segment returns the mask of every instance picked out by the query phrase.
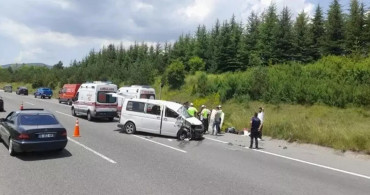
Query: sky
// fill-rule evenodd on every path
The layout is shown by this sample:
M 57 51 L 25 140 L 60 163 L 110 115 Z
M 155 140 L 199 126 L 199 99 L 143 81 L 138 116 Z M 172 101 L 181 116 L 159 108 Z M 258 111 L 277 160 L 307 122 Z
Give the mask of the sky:
M 237 20 L 245 23 L 249 14 L 253 11 L 259 13 L 263 12 L 273 1 L 280 11 L 285 5 L 289 7 L 294 17 L 303 10 L 312 16 L 317 4 L 323 7 L 326 12 L 332 0 L 197 0 L 0 0 L 0 64 L 21 63 L 44 63 L 52 66 L 60 61 L 67 67 L 74 60 L 80 61 L 92 50 L 99 51 L 102 47 L 112 43 L 117 45 L 121 44 L 126 47 L 136 42 L 144 42 L 151 44 L 175 41 L 183 33 L 194 33 L 198 25 L 205 25 L 210 29 L 215 23 L 216 19 L 227 20 L 234 14 Z M 348 10 L 349 0 L 340 0 L 344 11 Z

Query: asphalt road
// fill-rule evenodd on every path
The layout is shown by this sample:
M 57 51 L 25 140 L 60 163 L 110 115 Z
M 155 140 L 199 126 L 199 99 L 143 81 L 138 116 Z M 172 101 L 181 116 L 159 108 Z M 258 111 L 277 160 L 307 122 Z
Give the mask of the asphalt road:
M 50 152 L 21 154 L 15 157 L 9 156 L 5 145 L 0 143 L 0 194 L 285 194 L 370 194 L 370 179 L 314 166 L 252 150 L 207 139 L 200 141 L 178 141 L 174 138 L 145 134 L 128 135 L 120 132 L 117 126 L 117 120 L 110 122 L 104 120 L 91 122 L 83 118 L 79 119 L 81 137 L 76 138 L 72 136 L 76 119 L 70 115 L 70 106 L 60 104 L 54 99 L 41 100 L 30 96 L 21 96 L 0 91 L 0 96 L 4 98 L 6 112 L 0 112 L 0 117 L 4 118 L 9 112 L 18 109 L 22 101 L 25 108 L 44 108 L 54 113 L 58 119 L 68 130 L 69 141 L 65 150 L 59 154 Z M 262 150 L 269 153 L 268 147 Z

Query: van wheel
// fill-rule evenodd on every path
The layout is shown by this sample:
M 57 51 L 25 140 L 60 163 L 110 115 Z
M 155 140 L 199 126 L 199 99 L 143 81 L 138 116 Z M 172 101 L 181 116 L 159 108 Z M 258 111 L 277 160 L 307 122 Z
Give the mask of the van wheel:
M 92 121 L 93 120 L 93 116 L 92 118 L 91 114 L 89 110 L 87 113 L 87 119 L 88 121 Z
M 15 156 L 16 152 L 15 153 L 13 146 L 14 148 L 13 143 L 14 145 L 12 138 L 10 138 L 9 141 L 8 151 L 10 155 L 11 156 Z
M 179 132 L 177 136 L 178 140 L 183 140 L 187 138 L 187 132 L 183 130 L 179 131 Z
M 74 108 L 72 107 L 71 111 L 73 116 L 76 116 L 76 113 Z
M 127 122 L 124 127 L 124 131 L 125 130 L 127 134 L 134 134 L 136 132 L 136 128 L 134 123 L 130 122 Z

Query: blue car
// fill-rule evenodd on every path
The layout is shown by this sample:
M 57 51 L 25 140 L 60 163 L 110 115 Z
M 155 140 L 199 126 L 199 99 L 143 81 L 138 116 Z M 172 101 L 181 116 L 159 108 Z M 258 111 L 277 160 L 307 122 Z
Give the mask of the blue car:
M 47 98 L 50 99 L 52 97 L 53 93 L 51 89 L 49 88 L 38 88 L 36 92 L 35 91 L 34 96 L 35 98 L 39 97 L 43 99 Z

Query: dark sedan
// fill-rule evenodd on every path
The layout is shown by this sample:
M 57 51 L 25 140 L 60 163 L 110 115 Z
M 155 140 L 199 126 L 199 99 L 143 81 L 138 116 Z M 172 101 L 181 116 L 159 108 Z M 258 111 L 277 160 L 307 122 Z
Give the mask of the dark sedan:
M 17 153 L 22 152 L 45 151 L 52 151 L 50 150 L 62 151 L 65 147 L 67 143 L 67 133 L 65 128 L 61 125 L 53 114 L 49 112 L 42 109 L 22 109 L 24 110 L 16 111 L 12 112 L 5 118 L 0 119 L 0 141 L 3 140 L 8 146 L 9 154 L 13 156 Z
M 21 94 L 25 95 L 28 95 L 28 89 L 25 87 L 18 87 L 17 91 L 16 92 L 17 95 L 23 95 Z

